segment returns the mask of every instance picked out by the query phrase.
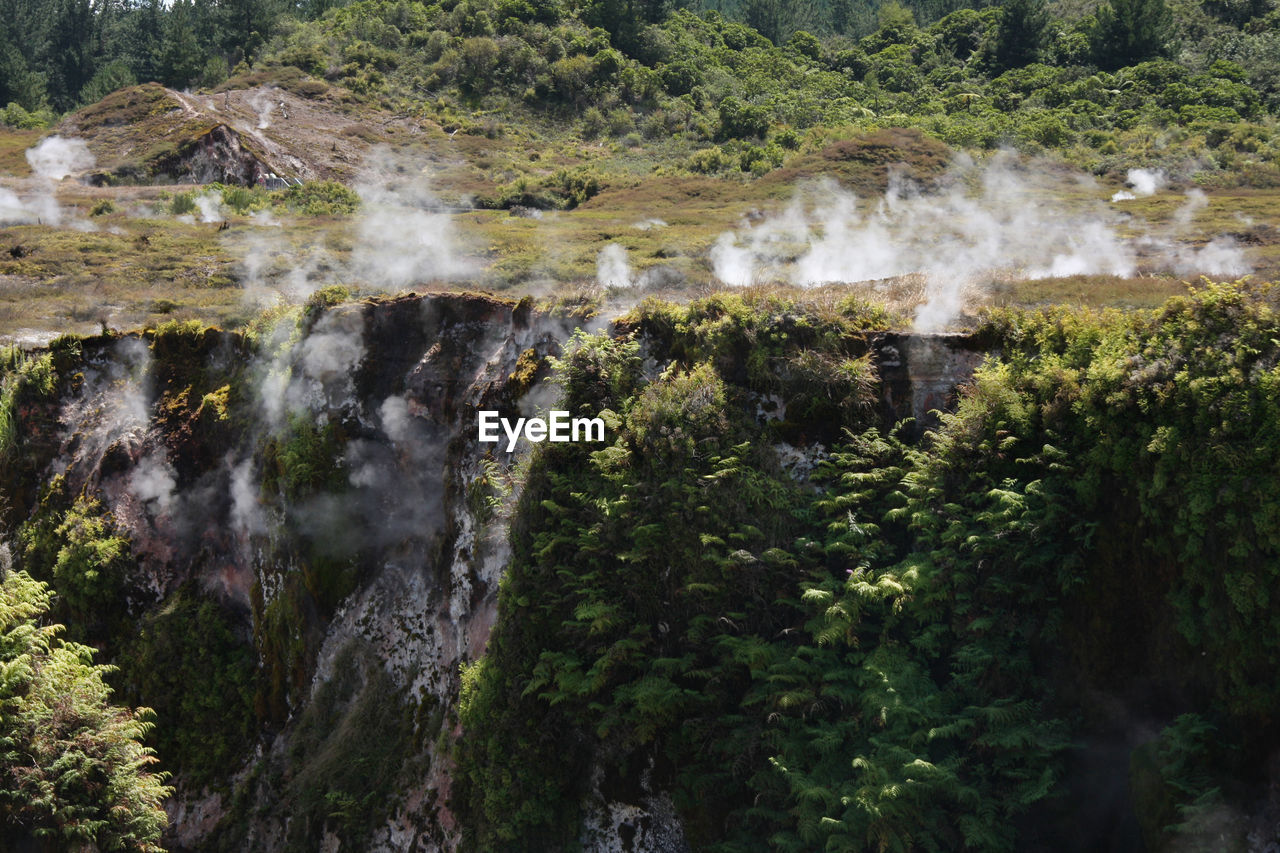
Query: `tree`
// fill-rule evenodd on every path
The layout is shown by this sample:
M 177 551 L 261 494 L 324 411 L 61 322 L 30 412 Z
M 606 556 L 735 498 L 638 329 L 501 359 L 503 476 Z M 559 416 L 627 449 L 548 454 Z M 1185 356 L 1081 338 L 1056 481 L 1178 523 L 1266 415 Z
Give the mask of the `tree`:
M 269 35 L 281 11 L 275 0 L 221 0 L 219 7 L 223 49 L 232 63 L 251 59 Z
M 44 76 L 31 70 L 21 52 L 14 46 L 0 44 L 0 103 L 4 104 L 15 103 L 29 111 L 33 111 L 43 106 L 46 97 L 45 80 Z
M 122 88 L 135 85 L 137 80 L 124 59 L 116 59 L 100 68 L 80 92 L 79 102 L 87 104 L 97 102 L 107 95 Z
M 824 18 L 818 5 L 810 0 L 799 0 L 795 3 L 784 0 L 743 0 L 740 9 L 743 21 L 776 45 L 781 46 L 791 34 L 800 29 L 813 30 L 820 26 Z
M 49 70 L 49 89 L 54 106 L 60 110 L 70 109 L 76 104 L 79 93 L 93 75 L 93 38 L 95 26 L 94 10 L 88 0 L 61 0 L 54 9 L 45 59 L 46 66 Z
M 120 50 L 136 79 L 146 81 L 155 80 L 161 77 L 160 52 L 165 33 L 165 11 L 160 0 L 144 0 L 131 8 L 125 16 L 120 37 Z
M 830 6 L 829 17 L 831 30 L 837 34 L 846 34 L 853 25 L 853 9 L 852 0 L 832 0 Z
M 171 8 L 167 17 L 164 34 L 159 56 L 159 67 L 161 78 L 165 84 L 177 88 L 185 88 L 200 74 L 204 64 L 204 55 L 196 36 L 193 5 L 187 0 L 177 0 Z
M 47 53 L 46 46 L 50 24 L 48 11 L 32 0 L 0 0 L 0 106 L 13 102 L 28 110 L 34 111 L 44 106 L 47 98 L 47 74 L 43 73 L 42 59 Z
M 45 839 L 58 849 L 160 851 L 159 836 L 168 819 L 160 805 L 172 790 L 163 785 L 164 777 L 147 769 L 157 760 L 141 741 L 151 727 L 148 709 L 131 710 L 109 704 L 111 691 L 103 679 L 111 668 L 92 664 L 93 649 L 60 639 L 62 626 L 39 624 L 50 607 L 51 590 L 25 573 L 6 572 L 0 582 L 0 848 L 11 849 L 27 838 Z
M 1038 60 L 1045 40 L 1048 23 L 1048 14 L 1043 0 L 1008 0 L 1003 6 L 993 52 L 997 72 L 1025 66 Z
M 1095 62 L 1104 70 L 1114 70 L 1168 54 L 1168 40 L 1172 27 L 1172 14 L 1163 0 L 1111 0 L 1098 9 L 1091 31 L 1090 43 Z

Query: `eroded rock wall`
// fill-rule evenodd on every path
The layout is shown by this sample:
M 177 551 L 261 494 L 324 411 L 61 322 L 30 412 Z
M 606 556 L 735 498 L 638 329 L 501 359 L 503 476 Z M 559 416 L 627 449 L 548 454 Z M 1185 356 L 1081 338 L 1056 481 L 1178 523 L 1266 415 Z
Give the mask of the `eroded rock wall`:
M 61 494 L 93 496 L 131 543 L 133 563 L 125 607 L 138 633 L 189 590 L 220 603 L 236 635 L 256 660 L 253 746 L 209 774 L 177 773 L 168 840 L 174 849 L 371 850 L 454 849 L 461 833 L 448 805 L 461 665 L 480 657 L 497 615 L 497 589 L 509 558 L 508 523 L 519 485 L 511 470 L 530 445 L 512 455 L 475 440 L 478 409 L 530 415 L 556 401 L 546 362 L 583 321 L 532 310 L 531 305 L 472 295 L 430 295 L 309 309 L 254 338 L 195 327 L 86 339 L 61 354 L 63 379 L 57 398 L 27 413 L 28 445 L 41 485 L 8 483 L 20 519 L 40 516 L 40 491 L 61 476 Z M 977 364 L 976 348 L 962 341 L 886 336 L 876 344 L 889 420 L 940 406 Z M 585 850 L 684 850 L 687 846 L 671 800 L 641 779 L 623 797 L 602 781 L 592 786 L 581 841 Z M 780 448 L 805 460 L 822 448 Z M 207 673 L 183 672 L 195 690 Z

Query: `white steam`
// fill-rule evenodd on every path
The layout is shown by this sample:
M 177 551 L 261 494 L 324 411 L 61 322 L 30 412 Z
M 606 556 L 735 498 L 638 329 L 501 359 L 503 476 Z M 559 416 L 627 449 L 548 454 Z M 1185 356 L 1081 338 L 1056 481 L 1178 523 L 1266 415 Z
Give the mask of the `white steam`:
M 1133 187 L 1135 194 L 1141 197 L 1149 196 L 1154 194 L 1165 185 L 1167 178 L 1162 170 L 1133 169 L 1127 172 L 1127 182 Z
M 1198 212 L 1208 207 L 1209 201 L 1205 193 L 1198 189 L 1193 188 L 1186 193 L 1186 202 L 1175 212 L 1174 221 L 1178 228 L 1185 228 L 1190 226 Z
M 1219 277 L 1239 277 L 1251 272 L 1251 268 L 1236 240 L 1229 236 L 1218 236 L 1199 248 L 1189 246 L 1184 243 L 1169 244 L 1165 251 L 1171 259 L 1170 266 L 1178 275 L 1189 276 L 1204 274 Z M 1191 228 L 1197 213 L 1209 206 L 1209 199 L 1203 191 L 1193 188 L 1186 193 L 1186 202 L 1174 213 L 1172 239 L 1188 236 L 1186 232 Z
M 411 436 L 411 415 L 407 399 L 402 396 L 393 395 L 385 399 L 379 409 L 379 414 L 383 430 L 394 443 L 399 444 L 408 441 Z
M 1119 190 L 1111 196 L 1111 201 L 1116 202 L 1132 200 L 1153 195 L 1167 183 L 1167 177 L 1162 170 L 1142 169 L 1129 169 L 1126 175 L 1126 182 L 1133 190 Z
M 425 169 L 381 147 L 371 152 L 364 175 L 357 188 L 363 206 L 351 259 L 354 275 L 376 289 L 397 290 L 423 282 L 456 279 L 475 272 L 475 266 L 460 250 L 452 220 L 430 188 Z
M 893 180 L 888 193 L 875 204 L 860 204 L 858 199 L 829 180 L 798 194 L 783 214 L 736 234 L 723 234 L 711 251 L 715 276 L 727 284 L 738 286 L 782 279 L 800 286 L 877 280 L 917 274 L 925 277 L 925 301 L 917 313 L 916 327 L 925 330 L 941 328 L 961 311 L 967 290 L 988 284 L 995 276 L 1012 275 L 1034 278 L 1080 274 L 1131 275 L 1135 266 L 1134 255 L 1111 229 L 1087 216 L 1042 206 L 1034 185 L 1000 161 L 983 171 L 961 163 L 950 188 L 930 195 L 901 180 Z M 963 177 L 975 177 L 980 185 L 976 193 L 967 192 Z
M 757 224 L 723 234 L 709 251 L 714 274 L 721 282 L 735 287 L 780 280 L 804 287 L 835 283 L 865 282 L 907 276 L 922 276 L 925 299 L 916 312 L 915 328 L 935 331 L 953 322 L 969 299 L 996 281 L 1088 275 L 1133 276 L 1138 270 L 1139 246 L 1164 272 L 1238 275 L 1249 270 L 1243 254 L 1230 240 L 1219 240 L 1197 250 L 1179 246 L 1170 236 L 1130 240 L 1121 235 L 1118 218 L 1103 207 L 1070 207 L 1051 201 L 1063 195 L 1048 177 L 1026 168 L 1007 155 L 982 168 L 961 158 L 935 192 L 925 192 L 913 184 L 894 177 L 884 198 L 866 202 L 829 180 L 799 190 L 786 210 Z M 1139 170 L 1143 190 L 1163 179 L 1163 175 Z M 1203 202 L 1194 195 L 1187 205 Z
M 194 202 L 199 213 L 200 221 L 204 223 L 215 223 L 224 221 L 226 217 L 221 195 L 214 191 L 210 191 L 194 197 Z
M 238 274 L 246 301 L 257 307 L 264 307 L 281 302 L 296 303 L 303 301 L 316 290 L 339 281 L 338 276 L 347 272 L 321 243 L 311 243 L 299 248 L 291 239 L 288 232 L 279 221 L 269 216 L 260 218 L 255 215 L 250 218 L 259 228 L 229 232 L 224 239 L 231 251 L 238 256 Z
M 150 417 L 150 376 L 152 357 L 150 348 L 139 338 L 129 337 L 113 345 L 105 362 L 86 368 L 80 393 L 63 404 L 60 418 L 66 437 L 74 443 L 69 467 L 80 469 L 87 474 L 98 469 L 106 451 L 115 445 L 131 447 L 142 444 Z
M 55 197 L 57 183 L 67 177 L 93 168 L 96 161 L 83 140 L 56 136 L 48 137 L 24 153 L 34 175 L 33 188 L 25 198 L 10 190 L 0 188 L 0 225 L 40 224 L 59 226 L 64 223 L 64 212 Z M 89 222 L 74 220 L 68 223 L 84 230 L 95 230 Z
M 26 224 L 35 220 L 36 216 L 26 204 L 13 192 L 0 186 L 0 225 Z
M 162 448 L 156 449 L 141 459 L 132 470 L 129 479 L 129 491 L 142 503 L 154 502 L 155 515 L 168 515 L 172 512 L 177 486 L 176 472 L 168 461 Z
M 625 288 L 630 287 L 635 283 L 632 270 L 629 263 L 627 250 L 618 243 L 610 243 L 600 250 L 597 257 L 597 281 L 602 288 Z
M 265 130 L 270 128 L 272 114 L 276 108 L 275 90 L 271 89 L 258 91 L 250 100 L 250 105 L 257 114 L 257 130 Z
M 239 278 L 248 302 L 259 307 L 279 302 L 301 302 L 320 288 L 333 284 L 358 285 L 371 290 L 394 291 L 429 282 L 453 280 L 478 273 L 478 266 L 464 253 L 449 213 L 430 190 L 425 169 L 418 163 L 380 148 L 372 152 L 356 189 L 362 198 L 361 211 L 352 227 L 350 256 L 316 242 L 299 247 L 279 220 L 267 212 L 251 215 L 255 230 L 229 232 L 224 238 L 232 252 L 239 256 Z M 219 204 L 216 215 L 220 219 L 223 213 Z
M 52 181 L 59 181 L 70 175 L 92 169 L 96 162 L 94 157 L 83 140 L 73 138 L 69 139 L 55 135 L 42 140 L 39 144 L 26 151 L 26 158 L 36 176 Z
M 229 483 L 232 504 L 231 511 L 231 521 L 234 529 L 245 534 L 254 534 L 266 532 L 267 524 L 259 496 L 259 489 L 255 481 L 251 460 L 245 460 L 232 468 Z
M 268 368 L 262 382 L 260 402 L 266 423 L 275 429 L 283 426 L 288 416 L 340 408 L 354 398 L 354 373 L 365 355 L 363 324 L 357 311 L 328 311 L 319 319 L 309 335 L 300 342 L 281 352 Z

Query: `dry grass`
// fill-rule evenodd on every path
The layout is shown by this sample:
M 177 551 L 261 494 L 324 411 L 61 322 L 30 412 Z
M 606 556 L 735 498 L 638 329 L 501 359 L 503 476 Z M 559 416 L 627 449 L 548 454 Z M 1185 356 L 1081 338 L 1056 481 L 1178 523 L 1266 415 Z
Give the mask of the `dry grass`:
M 892 164 L 907 161 L 908 172 L 927 182 L 946 170 L 946 149 L 914 132 L 884 132 L 858 141 L 834 131 L 811 138 L 785 167 L 757 180 L 736 172 L 715 176 L 692 175 L 672 166 L 688 153 L 691 141 L 646 141 L 638 146 L 578 139 L 562 127 L 522 125 L 484 135 L 477 117 L 447 133 L 455 119 L 383 115 L 377 132 L 423 167 L 443 202 L 464 207 L 470 198 L 492 197 L 517 177 L 542 178 L 561 168 L 589 167 L 601 175 L 605 190 L 576 209 L 525 216 L 495 210 L 464 210 L 452 216 L 463 252 L 476 260 L 480 271 L 473 279 L 437 285 L 549 297 L 601 292 L 595 283 L 597 255 L 610 242 L 625 247 L 634 273 L 662 273 L 648 290 L 609 294 L 616 306 L 651 293 L 682 300 L 717 290 L 708 254 L 719 235 L 784 208 L 798 183 L 831 173 L 864 197 L 881 191 Z M 123 328 L 180 316 L 236 326 L 259 307 L 240 288 L 241 262 L 255 234 L 276 244 L 268 271 L 282 278 L 311 247 L 322 247 L 340 270 L 355 240 L 350 220 L 293 218 L 283 229 L 259 229 L 234 216 L 228 229 L 182 223 L 161 212 L 166 195 L 191 187 L 90 187 L 67 180 L 59 189 L 59 200 L 99 228 L 94 233 L 27 226 L 0 229 L 0 338 L 97 329 L 100 324 Z M 1186 196 L 1168 189 L 1157 195 L 1113 205 L 1127 237 L 1151 234 L 1195 247 L 1226 233 L 1244 245 L 1260 278 L 1280 279 L 1280 190 L 1224 190 L 1209 192 L 1207 205 L 1182 222 Z M 1144 259 L 1135 278 L 1075 277 L 1034 281 L 1007 279 L 968 289 L 969 311 L 985 304 L 1038 306 L 1048 304 L 1146 308 L 1185 287 Z M 884 304 L 907 322 L 927 294 L 924 278 L 910 276 L 884 281 L 806 289 L 764 284 L 808 301 L 837 300 L 853 295 Z M 1026 168 L 1055 180 L 1035 201 L 1079 212 L 1106 203 L 1119 185 L 1076 180 L 1066 165 L 1036 162 Z M 364 142 L 341 133 L 355 118 L 330 93 L 310 100 L 289 95 L 291 108 L 338 141 L 325 157 L 354 157 Z M 79 117 L 109 138 L 137 131 L 111 120 L 142 110 L 141 127 L 158 116 L 174 120 L 171 97 L 151 91 L 111 110 L 88 110 Z M 0 172 L 25 172 L 23 152 L 41 133 L 0 131 Z M 249 118 L 248 91 L 233 91 L 228 102 L 223 94 L 191 96 L 194 102 Z M 88 211 L 101 200 L 112 200 L 117 212 L 90 218 Z M 341 281 L 359 292 L 361 281 Z
M 24 177 L 31 175 L 30 167 L 25 156 L 26 150 L 34 145 L 45 135 L 47 131 L 33 130 L 16 130 L 0 127 L 0 174 Z
M 66 332 L 98 331 L 103 326 L 125 329 L 169 319 L 200 319 L 206 322 L 237 325 L 246 319 L 241 296 L 228 273 L 232 260 L 221 251 L 214 227 L 130 220 L 116 214 L 94 222 L 101 229 L 92 233 L 30 225 L 0 229 L 0 339 L 46 337 Z
M 999 306 L 1022 307 L 1035 307 L 1060 304 L 1098 308 L 1154 308 L 1172 296 L 1186 292 L 1186 282 L 1175 277 L 1165 276 L 1144 276 L 1128 277 L 1079 275 L 1070 277 L 1007 281 L 995 284 L 985 292 L 985 303 Z

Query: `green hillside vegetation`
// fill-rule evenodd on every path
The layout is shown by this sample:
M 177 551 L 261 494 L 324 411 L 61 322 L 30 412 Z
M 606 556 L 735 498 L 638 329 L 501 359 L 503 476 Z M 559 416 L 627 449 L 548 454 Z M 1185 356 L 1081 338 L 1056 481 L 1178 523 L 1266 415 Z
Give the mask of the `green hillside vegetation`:
M 315 3 L 290 11 L 267 1 L 92 7 L 84 0 L 59 4 L 53 17 L 37 15 L 29 0 L 10 0 L 2 27 L 6 69 L 0 103 L 13 103 L 4 120 L 18 128 L 50 119 L 44 109 L 64 110 L 136 81 L 158 80 L 174 87 L 236 85 L 237 74 L 291 66 L 403 113 L 435 116 L 450 129 L 479 121 L 491 135 L 517 125 L 574 126 L 583 140 L 612 139 L 629 148 L 674 137 L 683 141 L 690 168 L 706 172 L 765 172 L 780 165 L 814 127 L 917 126 L 955 146 L 981 149 L 1004 145 L 1060 151 L 1087 168 L 1101 172 L 1160 162 L 1208 171 L 1224 182 L 1268 186 L 1280 183 L 1273 119 L 1280 106 L 1280 14 L 1268 0 L 1236 3 L 1151 0 L 1115 0 L 1087 10 L 1024 0 L 979 9 L 897 4 L 855 9 L 845 0 L 828 4 L 749 0 L 723 12 L 608 0 L 579 3 L 525 0 L 468 0 L 438 3 L 374 0 L 345 4 Z M 62 49 L 69 38 L 91 35 L 71 56 Z
M 875 315 L 820 319 L 779 313 L 781 305 L 715 298 L 682 308 L 647 302 L 634 315 L 665 371 L 645 382 L 634 343 L 579 336 L 558 365 L 569 409 L 606 413 L 609 445 L 548 445 L 537 453 L 513 525 L 515 554 L 501 591 L 499 623 L 487 655 L 464 674 L 458 798 L 474 849 L 558 849 L 577 837 L 578 804 L 593 761 L 626 779 L 648 770 L 672 795 L 696 850 L 1023 849 L 1054 838 L 1056 822 L 1095 792 L 1067 771 L 1074 740 L 1109 723 L 1085 698 L 1101 692 L 1124 698 L 1140 678 L 1146 708 L 1171 720 L 1132 782 L 1151 794 L 1137 814 L 1151 849 L 1237 849 L 1246 824 L 1208 822 L 1251 761 L 1274 747 L 1277 551 L 1274 487 L 1254 474 L 1277 466 L 1277 328 L 1272 291 L 1208 284 L 1151 315 L 991 312 L 979 333 L 1002 347 L 928 443 L 911 447 L 873 425 L 858 328 L 875 328 Z M 847 430 L 807 483 L 782 472 L 768 440 L 782 424 L 756 424 L 750 395 L 767 391 L 785 399 L 791 428 L 831 423 L 831 399 L 845 403 L 838 420 Z
M 1235 179 L 1275 186 L 1279 180 L 1272 120 L 1280 101 L 1275 14 L 1227 24 L 1207 7 L 1186 8 L 1178 22 L 1162 2 L 1121 1 L 1074 20 L 1051 19 L 1042 4 L 1020 0 L 1005 7 L 958 10 L 926 26 L 917 26 L 910 11 L 894 4 L 880 9 L 880 28 L 860 39 L 795 32 L 777 46 L 749 27 L 714 12 L 677 11 L 651 24 L 630 26 L 623 11 L 601 3 L 562 17 L 555 5 L 465 3 L 417 6 L 385 2 L 355 3 L 267 44 L 260 63 L 293 65 L 361 92 L 385 96 L 393 109 L 434 109 L 447 120 L 461 110 L 490 116 L 495 132 L 526 112 L 560 121 L 574 120 L 582 138 L 611 138 L 632 146 L 676 137 L 695 149 L 687 164 L 696 171 L 766 172 L 782 163 L 811 127 L 918 127 L 957 147 L 981 149 L 1004 145 L 1057 150 L 1096 172 L 1201 158 L 1210 171 L 1241 172 Z M 1183 33 L 1203 33 L 1195 43 Z

